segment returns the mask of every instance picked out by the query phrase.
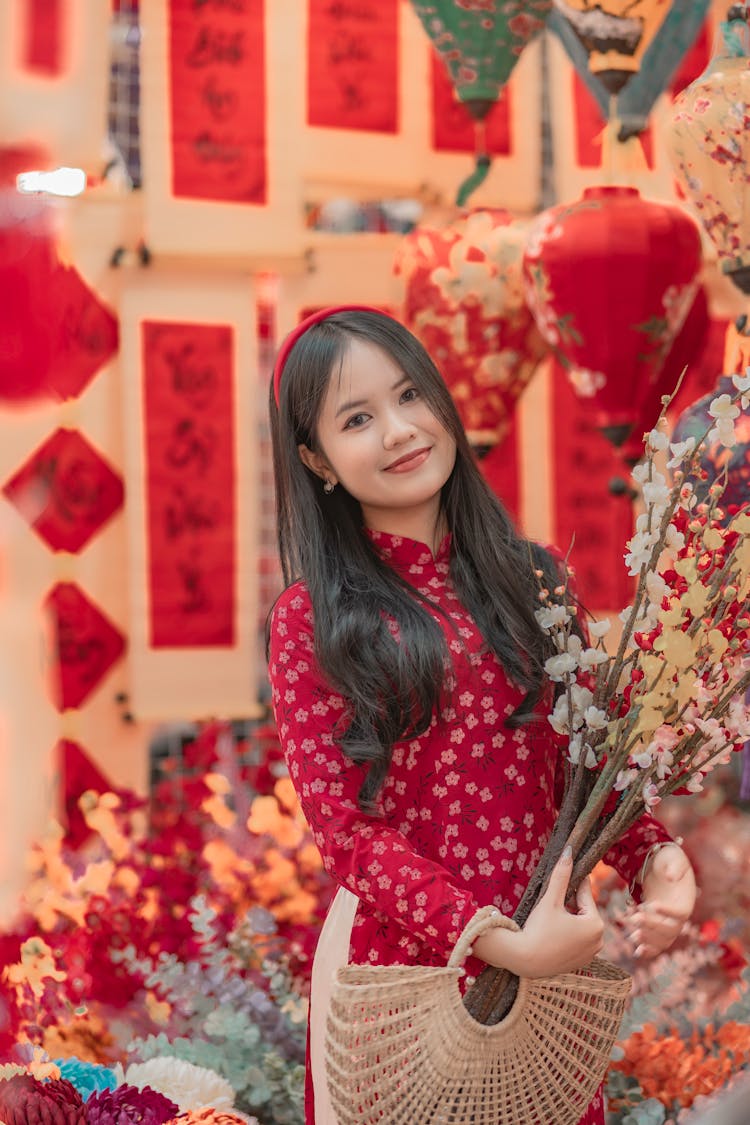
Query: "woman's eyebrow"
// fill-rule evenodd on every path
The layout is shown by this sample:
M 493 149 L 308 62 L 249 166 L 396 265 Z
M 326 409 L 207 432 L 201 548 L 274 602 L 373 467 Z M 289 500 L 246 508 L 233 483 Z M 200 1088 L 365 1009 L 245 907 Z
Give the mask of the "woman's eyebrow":
M 358 400 L 350 400 L 340 405 L 336 411 L 335 417 L 338 418 L 341 414 L 353 409 L 358 409 L 368 404 L 369 400 L 365 398 Z M 404 373 L 399 378 L 391 387 L 391 391 L 395 391 L 406 382 L 409 382 L 409 377 Z

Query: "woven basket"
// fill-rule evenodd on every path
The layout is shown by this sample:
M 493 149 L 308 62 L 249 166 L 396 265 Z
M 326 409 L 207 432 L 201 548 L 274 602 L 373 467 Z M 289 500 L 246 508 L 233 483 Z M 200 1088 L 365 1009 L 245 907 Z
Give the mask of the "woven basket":
M 604 1078 L 630 990 L 630 976 L 600 958 L 577 972 L 536 980 L 520 979 L 514 1006 L 500 1023 L 488 1027 L 474 1020 L 464 1006 L 458 985 L 472 942 L 491 925 L 518 927 L 493 908 L 483 908 L 470 922 L 453 951 L 447 967 L 351 965 L 338 970 L 333 987 L 326 1032 L 326 1067 L 330 1097 L 339 1125 L 561 1125 L 577 1125 Z

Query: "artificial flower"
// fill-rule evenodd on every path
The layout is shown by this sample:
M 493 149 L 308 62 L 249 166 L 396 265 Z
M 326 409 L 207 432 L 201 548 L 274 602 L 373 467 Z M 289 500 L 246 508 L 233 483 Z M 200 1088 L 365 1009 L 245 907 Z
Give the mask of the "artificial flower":
M 81 1096 L 71 1083 L 63 1079 L 50 1079 L 42 1081 L 27 1073 L 14 1075 L 0 1082 L 0 1120 L 5 1125 L 87 1125 L 86 1111 Z
M 101 1090 L 91 1095 L 86 1104 L 84 1121 L 89 1125 L 162 1125 L 176 1116 L 180 1106 L 163 1094 L 145 1085 L 140 1089 L 133 1085 L 125 1083 L 112 1090 Z
M 114 1070 L 107 1067 L 72 1057 L 65 1059 L 59 1059 L 55 1061 L 59 1068 L 61 1077 L 68 1080 L 80 1093 L 85 1102 L 96 1091 L 113 1089 L 119 1084 Z
M 175 1101 L 181 1113 L 209 1107 L 219 1110 L 233 1110 L 235 1093 L 231 1085 L 221 1076 L 214 1071 L 174 1057 L 158 1056 L 141 1063 L 131 1064 L 126 1070 L 125 1081 L 138 1087 L 149 1086 Z

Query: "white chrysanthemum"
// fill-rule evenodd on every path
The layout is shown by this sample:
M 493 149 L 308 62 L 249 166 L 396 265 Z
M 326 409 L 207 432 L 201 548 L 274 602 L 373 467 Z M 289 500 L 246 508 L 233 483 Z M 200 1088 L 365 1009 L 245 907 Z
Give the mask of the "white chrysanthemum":
M 141 1089 L 147 1086 L 169 1098 L 178 1104 L 180 1113 L 211 1107 L 218 1110 L 233 1111 L 235 1093 L 229 1082 L 213 1070 L 197 1066 L 184 1060 L 166 1056 L 160 1056 L 141 1063 L 130 1064 L 125 1073 L 126 1082 Z

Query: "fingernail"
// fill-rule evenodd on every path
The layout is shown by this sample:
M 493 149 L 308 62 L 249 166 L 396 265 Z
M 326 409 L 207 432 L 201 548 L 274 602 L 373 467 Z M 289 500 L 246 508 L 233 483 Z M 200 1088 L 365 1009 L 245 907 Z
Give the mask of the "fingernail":
M 567 861 L 572 858 L 572 849 L 570 845 L 566 845 L 566 846 L 562 854 L 562 858 Z

